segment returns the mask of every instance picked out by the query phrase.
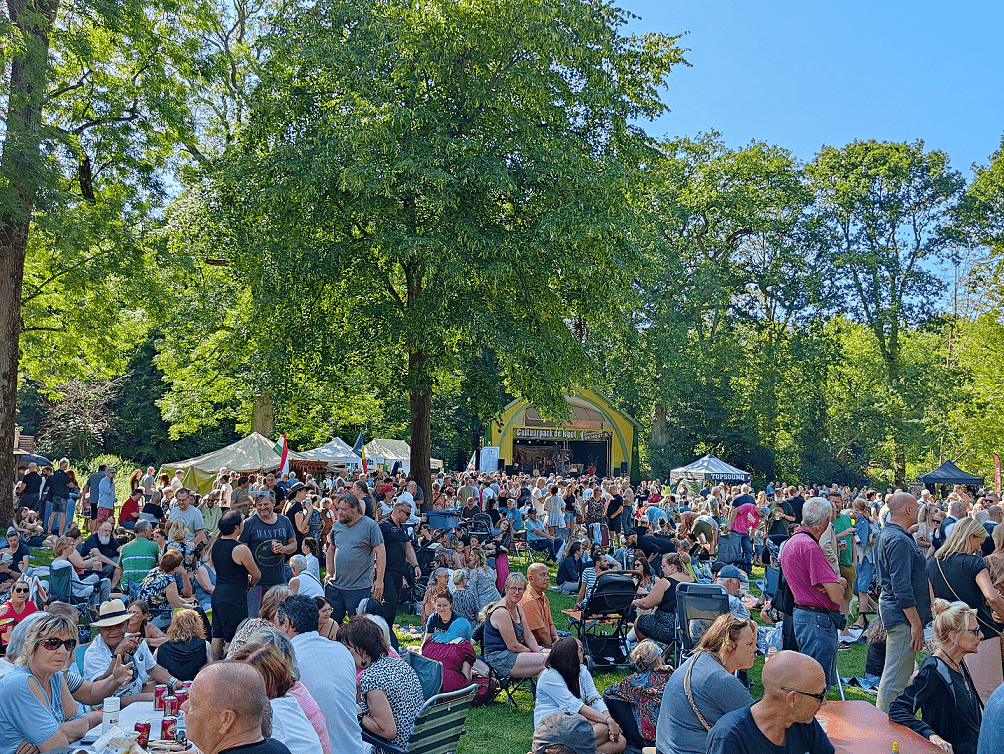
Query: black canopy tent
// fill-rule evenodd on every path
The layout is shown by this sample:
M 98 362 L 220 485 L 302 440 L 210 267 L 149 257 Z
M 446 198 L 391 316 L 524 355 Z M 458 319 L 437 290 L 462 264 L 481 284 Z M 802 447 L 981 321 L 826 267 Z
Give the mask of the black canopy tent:
M 963 471 L 950 461 L 946 461 L 934 470 L 926 473 L 917 477 L 917 481 L 926 484 L 956 484 L 981 485 L 985 482 L 983 478 L 968 473 Z

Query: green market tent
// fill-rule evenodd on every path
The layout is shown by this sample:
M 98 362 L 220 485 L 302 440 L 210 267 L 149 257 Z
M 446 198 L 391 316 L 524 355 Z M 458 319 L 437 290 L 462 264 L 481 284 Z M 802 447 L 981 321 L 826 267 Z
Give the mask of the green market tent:
M 172 475 L 179 469 L 184 471 L 183 482 L 186 487 L 201 494 L 208 493 L 212 488 L 212 484 L 221 468 L 226 468 L 232 473 L 250 473 L 260 471 L 273 471 L 279 468 L 280 456 L 275 449 L 275 442 L 254 431 L 249 435 L 228 446 L 191 459 L 165 464 L 161 467 L 161 472 Z M 288 461 L 303 460 L 300 454 L 288 451 Z

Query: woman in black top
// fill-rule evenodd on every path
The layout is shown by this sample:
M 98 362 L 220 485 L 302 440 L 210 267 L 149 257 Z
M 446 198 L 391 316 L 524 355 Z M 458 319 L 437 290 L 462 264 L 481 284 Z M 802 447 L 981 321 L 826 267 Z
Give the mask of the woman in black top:
M 238 511 L 231 511 L 223 516 L 219 524 L 219 537 L 211 548 L 211 560 L 217 575 L 216 587 L 212 595 L 212 647 L 214 659 L 219 659 L 223 654 L 224 642 L 231 642 L 238 627 L 247 617 L 247 590 L 261 579 L 261 573 L 248 546 L 238 541 L 243 529 L 243 515 Z
M 968 516 L 955 524 L 944 543 L 927 565 L 935 597 L 950 601 L 961 600 L 974 610 L 982 635 L 976 657 L 970 668 L 976 688 L 983 702 L 988 701 L 990 694 L 1003 682 L 1000 632 L 1004 625 L 995 623 L 991 611 L 1004 615 L 1004 600 L 995 589 L 987 566 L 981 554 L 981 547 L 988 534 L 983 526 Z
M 939 648 L 925 659 L 913 681 L 890 705 L 889 720 L 905 725 L 946 751 L 952 750 L 956 754 L 976 754 L 982 717 L 982 705 L 963 657 L 978 650 L 980 632 L 975 611 L 963 602 L 949 603 L 945 600 L 935 599 L 934 641 Z M 918 710 L 923 714 L 919 721 L 915 716 Z
M 177 612 L 173 617 L 167 633 L 167 640 L 157 651 L 156 658 L 159 665 L 163 667 L 174 677 L 182 681 L 193 681 L 199 670 L 210 661 L 210 648 L 206 641 L 202 618 L 195 610 L 185 609 Z
M 634 599 L 631 605 L 644 609 L 657 608 L 654 614 L 639 616 L 636 621 L 635 630 L 639 640 L 650 638 L 664 644 L 672 643 L 675 638 L 676 626 L 676 588 L 680 582 L 689 583 L 695 581 L 686 571 L 686 566 L 689 562 L 689 556 L 678 553 L 666 553 L 662 559 L 662 567 L 663 577 L 656 580 L 651 590 L 646 596 Z

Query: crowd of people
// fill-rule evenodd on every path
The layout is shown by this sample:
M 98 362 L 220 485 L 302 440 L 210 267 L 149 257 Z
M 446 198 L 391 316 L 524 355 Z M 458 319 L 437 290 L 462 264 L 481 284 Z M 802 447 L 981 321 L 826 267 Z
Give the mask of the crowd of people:
M 409 477 L 360 472 L 232 474 L 224 468 L 205 495 L 187 488 L 183 473 L 159 476 L 153 467 L 132 473 L 127 497 L 119 501 L 115 468 L 102 466 L 80 486 L 66 458 L 54 470 L 29 467 L 16 489 L 18 509 L 0 554 L 0 647 L 0 754 L 50 749 L 79 739 L 101 719 L 92 708 L 114 695 L 124 705 L 152 700 L 154 686 L 193 683 L 186 707 L 187 735 L 204 753 L 369 751 L 362 738 L 405 748 L 427 695 L 410 659 L 412 651 L 441 664 L 443 693 L 476 688 L 475 703 L 492 703 L 501 680 L 535 679 L 534 751 L 613 754 L 652 745 L 662 754 L 780 750 L 827 754 L 834 749 L 814 718 L 836 678 L 840 650 L 868 636 L 870 661 L 861 686 L 876 686 L 878 707 L 948 752 L 986 754 L 1003 724 L 1004 530 L 998 498 L 954 489 L 942 501 L 923 491 L 768 485 L 755 495 L 749 485 L 670 488 L 661 482 L 473 473 L 437 476 L 428 495 Z M 582 641 L 554 625 L 548 591 L 573 596 L 580 609 L 609 573 L 633 580 L 628 639 L 633 673 L 601 691 L 594 684 Z M 680 634 L 677 594 L 683 584 L 717 582 L 728 597 L 728 612 L 709 622 L 678 669 L 670 666 Z M 754 565 L 778 570 L 778 587 L 771 595 L 748 595 Z M 761 699 L 754 703 L 746 673 L 758 652 L 767 654 Z M 438 530 L 427 521 L 429 511 L 455 511 L 459 526 Z M 32 567 L 31 547 L 52 549 L 50 566 Z M 422 617 L 417 627 L 395 623 L 402 607 Z M 531 556 L 525 570 L 512 567 L 517 553 Z

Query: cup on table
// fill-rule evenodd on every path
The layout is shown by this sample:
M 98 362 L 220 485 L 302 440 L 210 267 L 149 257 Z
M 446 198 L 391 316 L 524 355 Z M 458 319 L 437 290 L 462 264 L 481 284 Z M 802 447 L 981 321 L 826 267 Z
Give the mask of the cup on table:
M 828 730 L 828 717 L 824 716 L 817 715 L 815 718 L 824 733 L 827 734 Z

